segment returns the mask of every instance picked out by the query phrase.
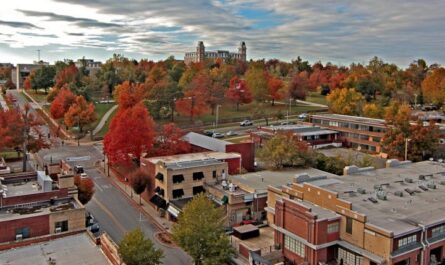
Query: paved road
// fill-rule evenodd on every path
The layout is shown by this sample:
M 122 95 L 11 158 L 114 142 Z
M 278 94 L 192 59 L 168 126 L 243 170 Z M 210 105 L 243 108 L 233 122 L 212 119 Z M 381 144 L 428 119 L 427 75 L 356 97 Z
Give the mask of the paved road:
M 87 210 L 91 213 L 99 223 L 102 230 L 106 231 L 115 242 L 119 242 L 123 237 L 125 233 L 137 227 L 141 227 L 147 237 L 154 241 L 156 246 L 164 251 L 165 257 L 164 264 L 181 265 L 186 265 L 191 264 L 191 259 L 185 252 L 178 248 L 171 248 L 161 245 L 155 240 L 153 236 L 156 231 L 156 229 L 144 216 L 137 208 L 133 206 L 125 195 L 113 186 L 110 179 L 102 174 L 94 165 L 96 161 L 103 159 L 101 146 L 65 146 L 50 150 L 44 150 L 39 153 L 43 159 L 49 163 L 51 159 L 55 162 L 60 159 L 73 158 L 81 159 L 90 155 L 91 159 L 87 161 L 79 161 L 68 162 L 72 165 L 80 165 L 84 167 L 86 172 L 94 181 L 96 190 L 94 197 L 86 206 Z

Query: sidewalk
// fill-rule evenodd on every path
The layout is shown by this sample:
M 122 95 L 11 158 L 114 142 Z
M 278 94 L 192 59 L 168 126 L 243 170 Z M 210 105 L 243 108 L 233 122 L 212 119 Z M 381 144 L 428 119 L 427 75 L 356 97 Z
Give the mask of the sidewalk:
M 156 226 L 160 232 L 170 232 L 173 223 L 165 218 L 160 217 L 158 213 L 148 202 L 143 199 L 141 201 L 142 205 L 139 204 L 139 195 L 135 194 L 130 185 L 124 182 L 120 179 L 116 175 L 112 170 L 107 171 L 109 174 L 108 178 L 111 180 L 112 184 L 116 187 L 131 201 L 133 206 L 137 207 L 138 209 L 142 210 L 142 212 L 152 224 Z M 106 175 L 103 169 L 103 163 L 101 163 L 101 168 L 97 168 Z

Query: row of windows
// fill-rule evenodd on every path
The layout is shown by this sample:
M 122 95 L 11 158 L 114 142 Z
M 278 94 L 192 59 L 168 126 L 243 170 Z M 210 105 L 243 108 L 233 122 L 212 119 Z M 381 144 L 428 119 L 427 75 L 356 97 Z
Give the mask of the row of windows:
M 326 120 L 314 119 L 313 118 L 312 123 L 317 124 L 328 126 L 351 129 L 364 131 L 375 132 L 384 133 L 386 128 L 363 125 L 347 122 L 342 122 Z
M 438 235 L 440 235 L 444 233 L 445 233 L 445 225 L 441 225 L 441 226 L 436 227 L 432 229 L 432 237 L 434 237 Z
M 172 191 L 172 195 L 174 199 L 182 198 L 185 194 L 183 189 L 175 189 Z M 205 190 L 203 186 L 196 186 L 192 188 L 193 194 L 194 195 L 201 193 L 206 191 Z
M 327 233 L 335 233 L 339 231 L 339 223 L 337 222 L 333 223 L 328 224 L 327 229 Z
M 398 240 L 398 248 L 400 248 L 411 244 L 417 242 L 417 235 L 413 234 L 415 235 L 412 235 L 402 238 Z
M 301 242 L 294 239 L 286 235 L 284 235 L 284 247 L 288 250 L 294 253 L 303 258 L 305 257 L 305 245 Z
M 351 265 L 362 265 L 363 263 L 363 258 L 360 256 L 346 250 L 342 248 L 339 248 L 338 251 L 338 259 L 340 262 L 340 264 Z

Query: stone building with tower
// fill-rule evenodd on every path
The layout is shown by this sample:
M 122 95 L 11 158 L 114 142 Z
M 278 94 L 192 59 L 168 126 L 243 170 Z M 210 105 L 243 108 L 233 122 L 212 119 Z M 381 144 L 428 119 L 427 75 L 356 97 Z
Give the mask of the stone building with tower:
M 229 59 L 234 60 L 246 61 L 246 54 L 247 50 L 245 42 L 241 42 L 238 48 L 238 52 L 231 52 L 223 50 L 211 51 L 206 51 L 203 41 L 199 41 L 196 48 L 196 52 L 189 52 L 185 53 L 184 61 L 187 65 L 193 62 L 202 62 L 206 59 L 221 59 L 224 61 Z

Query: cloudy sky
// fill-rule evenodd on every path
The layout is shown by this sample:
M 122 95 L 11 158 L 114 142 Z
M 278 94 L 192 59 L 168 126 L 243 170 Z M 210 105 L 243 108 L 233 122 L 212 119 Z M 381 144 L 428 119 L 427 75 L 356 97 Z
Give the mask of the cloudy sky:
M 39 48 L 43 60 L 52 62 L 66 58 L 75 59 L 84 57 L 105 60 L 116 52 L 135 59 L 146 58 L 156 60 L 166 58 L 169 54 L 181 59 L 185 51 L 194 51 L 197 40 L 203 40 L 208 50 L 217 49 L 236 50 L 241 39 L 247 43 L 248 58 L 277 58 L 289 61 L 299 56 L 312 62 L 320 60 L 346 65 L 352 62 L 367 62 L 373 55 L 406 67 L 414 59 L 425 58 L 427 62 L 445 64 L 445 1 L 441 0 L 331 0 L 141 0 L 15 0 L 2 2 L 0 12 L 0 62 L 25 63 L 36 59 Z

